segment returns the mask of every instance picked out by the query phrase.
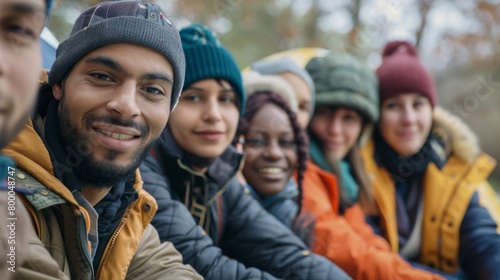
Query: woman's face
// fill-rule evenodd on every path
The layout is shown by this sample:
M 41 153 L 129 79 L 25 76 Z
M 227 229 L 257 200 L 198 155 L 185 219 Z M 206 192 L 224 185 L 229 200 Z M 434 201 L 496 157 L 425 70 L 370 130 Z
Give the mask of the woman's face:
M 426 140 L 430 132 L 432 124 L 432 108 L 428 99 L 420 94 L 414 93 L 402 94 L 386 100 L 382 103 L 380 120 L 379 125 L 379 129 L 382 136 L 388 145 L 398 153 L 405 156 L 412 155 L 420 151 Z
M 245 136 L 244 152 L 246 153 L 246 161 L 242 172 L 249 185 L 260 195 L 273 195 L 281 192 L 293 173 L 297 164 L 298 158 L 295 137 L 289 117 L 285 111 L 276 105 L 268 103 L 255 113 L 251 121 Z
M 183 91 L 180 100 L 172 114 L 168 123 L 170 129 L 177 143 L 184 149 L 191 153 L 201 157 L 214 158 L 219 156 L 228 148 L 234 137 L 239 119 L 239 110 L 236 103 L 235 92 L 227 81 L 217 81 L 213 79 L 209 79 L 195 82 Z
M 331 108 L 330 106 L 322 105 L 316 107 L 314 115 L 310 124 L 310 129 L 319 140 L 322 143 L 319 143 L 324 153 L 328 155 L 332 155 L 336 160 L 341 160 L 346 156 L 356 143 L 362 130 L 363 122 L 362 116 L 355 110 L 344 107 Z
M 301 78 L 295 74 L 288 72 L 284 72 L 279 75 L 288 82 L 293 88 L 296 95 L 298 106 L 298 111 L 296 112 L 298 121 L 302 129 L 306 129 L 309 122 L 310 113 L 311 109 L 311 102 L 312 94 L 306 82 Z

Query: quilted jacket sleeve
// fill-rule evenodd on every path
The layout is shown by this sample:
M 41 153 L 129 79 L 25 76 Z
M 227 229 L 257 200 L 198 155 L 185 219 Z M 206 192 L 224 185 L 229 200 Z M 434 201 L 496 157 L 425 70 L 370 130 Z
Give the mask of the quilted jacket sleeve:
M 177 280 L 201 280 L 203 279 L 191 266 L 183 264 L 181 255 L 170 242 L 166 242 L 160 243 L 159 237 L 157 231 L 152 225 L 148 225 L 144 233 L 134 256 L 128 269 L 126 279 L 154 279 Z
M 272 276 L 258 269 L 246 267 L 237 261 L 224 256 L 220 248 L 214 245 L 212 239 L 207 235 L 203 231 L 195 222 L 186 207 L 178 201 L 171 199 L 168 189 L 168 183 L 167 179 L 155 171 L 157 166 L 153 158 L 150 155 L 140 167 L 145 190 L 149 192 L 157 201 L 158 209 L 153 219 L 152 224 L 158 231 L 162 242 L 168 241 L 172 242 L 178 251 L 183 255 L 184 263 L 190 264 L 197 271 L 207 279 L 227 280 L 240 279 L 277 279 Z
M 60 269 L 57 262 L 53 259 L 37 235 L 35 228 L 32 226 L 31 219 L 25 207 L 18 201 L 15 212 L 16 218 L 16 226 L 14 230 L 15 235 L 15 244 L 9 241 L 8 237 L 11 236 L 9 229 L 5 224 L 0 229 L 0 252 L 2 252 L 0 256 L 0 279 L 38 279 L 42 280 L 57 279 L 70 279 L 68 270 L 67 274 Z M 0 221 L 7 221 L 7 193 L 2 191 L 0 194 L 0 205 L 6 209 L 0 209 Z M 10 252 L 6 249 L 15 246 L 15 258 L 13 271 L 7 270 L 11 267 L 10 258 L 5 252 Z
M 221 240 L 221 247 L 226 254 L 237 259 L 250 266 L 257 267 L 281 278 L 288 279 L 351 279 L 341 269 L 323 257 L 311 253 L 303 242 L 281 223 L 261 207 L 259 203 L 244 192 L 243 188 L 234 177 L 224 194 L 224 201 L 226 217 L 226 226 L 224 234 Z
M 497 232 L 497 225 L 490 214 L 487 209 L 480 204 L 478 195 L 476 192 L 472 198 L 468 207 L 460 228 L 460 258 L 461 264 L 465 272 L 473 279 L 500 279 L 500 236 Z

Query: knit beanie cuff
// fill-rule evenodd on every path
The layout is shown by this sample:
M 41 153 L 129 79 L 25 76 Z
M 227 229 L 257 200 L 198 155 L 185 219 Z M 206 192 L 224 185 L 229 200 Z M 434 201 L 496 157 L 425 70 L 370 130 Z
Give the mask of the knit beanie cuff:
M 355 110 L 365 117 L 371 122 L 376 122 L 378 119 L 379 111 L 377 106 L 378 104 L 367 98 L 361 97 L 363 96 L 349 91 L 339 90 L 337 91 L 329 92 L 325 92 L 317 95 L 316 105 L 323 105 L 339 107 L 345 107 L 350 108 Z

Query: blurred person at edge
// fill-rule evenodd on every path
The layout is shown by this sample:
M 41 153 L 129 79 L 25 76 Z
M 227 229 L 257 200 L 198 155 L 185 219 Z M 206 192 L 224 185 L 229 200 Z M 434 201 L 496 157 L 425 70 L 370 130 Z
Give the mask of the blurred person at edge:
M 280 77 L 287 81 L 292 88 L 294 93 L 298 108 L 296 112 L 297 118 L 299 123 L 303 129 L 306 129 L 309 122 L 313 115 L 314 110 L 315 92 L 314 84 L 308 72 L 297 64 L 292 60 L 288 58 L 278 58 L 280 59 L 263 60 L 252 63 L 250 67 L 253 71 L 257 72 L 263 75 L 275 75 Z
M 135 1 L 104 2 L 90 8 L 79 15 L 68 38 L 59 45 L 55 62 L 40 89 L 35 112 L 18 136 L 2 150 L 16 161 L 17 182 L 28 185 L 33 192 L 22 195 L 22 201 L 29 210 L 33 222 L 26 226 L 37 232 L 38 238 L 29 239 L 30 246 L 37 249 L 26 262 L 32 270 L 39 270 L 38 275 L 28 270 L 17 271 L 16 278 L 39 279 L 54 277 L 79 279 L 202 279 L 193 268 L 182 263 L 182 257 L 169 242 L 160 243 L 157 231 L 149 224 L 157 208 L 154 198 L 143 190 L 138 167 L 144 156 L 157 142 L 181 91 L 184 78 L 185 64 L 179 33 L 157 5 Z M 23 34 L 28 31 L 7 21 L 7 26 Z M 39 51 L 38 35 L 33 37 L 34 50 Z M 36 62 L 40 66 L 40 53 Z
M 36 99 L 41 69 L 41 51 L 38 42 L 40 35 L 49 15 L 52 0 L 5 0 L 0 2 L 0 145 L 0 149 L 13 140 L 22 129 L 32 112 Z M 16 193 L 25 193 L 30 191 L 16 182 L 15 165 L 11 158 L 0 154 L 0 253 L 0 279 L 14 279 L 18 274 L 26 273 L 38 279 L 65 279 L 64 275 L 56 274 L 42 276 L 43 272 L 31 267 L 31 255 L 36 254 L 41 258 L 50 257 L 49 253 L 30 244 L 30 239 L 37 238 L 35 230 L 28 225 L 31 221 L 29 215 Z M 53 263 L 47 263 L 48 270 L 54 269 L 57 273 L 57 265 Z
M 163 142 L 143 164 L 140 169 L 144 173 L 145 187 L 149 192 L 159 188 L 168 190 L 168 194 L 185 205 L 196 222 L 222 251 L 226 255 L 246 266 L 255 268 L 262 271 L 253 278 L 266 279 L 270 273 L 276 277 L 288 279 L 350 279 L 343 271 L 326 259 L 310 252 L 305 244 L 288 229 L 263 209 L 257 202 L 244 192 L 235 175 L 240 167 L 243 156 L 232 147 L 231 143 L 234 138 L 240 114 L 245 110 L 245 100 L 240 71 L 231 54 L 223 47 L 214 32 L 202 25 L 197 24 L 186 27 L 180 31 L 186 59 L 187 70 L 182 96 L 162 136 Z M 199 240 L 185 240 L 174 231 L 183 232 L 184 228 L 173 230 L 162 226 L 162 220 L 169 217 L 170 213 L 166 211 L 153 222 L 162 237 L 170 239 L 185 257 L 186 261 L 196 267 L 205 268 L 207 274 L 211 273 L 208 268 L 215 262 L 213 256 L 202 255 Z M 225 279 L 243 279 L 242 267 L 235 264 L 219 274 Z M 154 180 L 150 173 L 160 174 L 168 179 Z
M 363 150 L 364 161 L 378 208 L 377 214 L 371 217 L 372 224 L 388 241 L 393 251 L 398 253 L 406 259 L 429 270 L 442 272 L 445 276 L 455 279 L 500 279 L 500 237 L 497 232 L 497 224 L 491 211 L 495 207 L 482 198 L 484 189 L 491 188 L 486 180 L 497 162 L 481 151 L 476 136 L 459 118 L 437 106 L 437 95 L 434 81 L 419 59 L 417 49 L 407 41 L 396 41 L 387 43 L 383 52 L 383 62 L 376 72 L 380 82 L 380 119 L 371 141 Z

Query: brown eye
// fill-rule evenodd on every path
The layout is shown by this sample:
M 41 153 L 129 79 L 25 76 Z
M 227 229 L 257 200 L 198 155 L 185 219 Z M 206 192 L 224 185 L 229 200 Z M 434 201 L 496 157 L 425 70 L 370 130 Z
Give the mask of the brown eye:
M 308 111 L 310 110 L 310 106 L 306 104 L 300 104 L 299 106 L 299 110 L 304 111 Z
M 36 42 L 38 38 L 38 33 L 35 32 L 34 29 L 26 25 L 18 24 L 12 23 L 14 24 L 8 24 L 4 26 L 8 39 L 14 43 L 12 44 L 15 44 L 19 46 L 27 45 L 33 42 Z
M 182 96 L 182 100 L 190 101 L 195 102 L 200 101 L 200 97 L 198 95 L 192 94 L 183 94 Z
M 266 140 L 264 138 L 260 137 L 255 137 L 251 138 L 247 138 L 245 141 L 245 145 L 247 145 L 248 143 L 249 146 L 257 148 L 258 147 L 265 147 L 267 144 Z
M 98 73 L 93 73 L 95 74 L 90 74 L 94 77 L 98 79 L 104 81 L 108 81 L 112 79 L 108 76 L 104 74 Z
M 283 139 L 279 140 L 279 145 L 284 148 L 291 148 L 295 147 L 295 142 L 292 138 L 292 140 L 288 139 Z
M 146 92 L 151 93 L 157 95 L 165 95 L 163 91 L 155 87 L 147 87 L 145 88 Z
M 219 100 L 224 103 L 235 103 L 235 101 L 234 97 L 228 96 L 222 96 Z
M 393 102 L 389 102 L 391 103 L 387 103 L 384 107 L 387 109 L 396 109 L 398 107 L 397 103 Z

